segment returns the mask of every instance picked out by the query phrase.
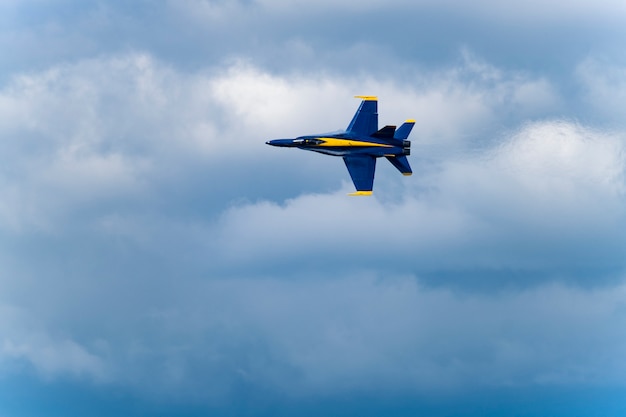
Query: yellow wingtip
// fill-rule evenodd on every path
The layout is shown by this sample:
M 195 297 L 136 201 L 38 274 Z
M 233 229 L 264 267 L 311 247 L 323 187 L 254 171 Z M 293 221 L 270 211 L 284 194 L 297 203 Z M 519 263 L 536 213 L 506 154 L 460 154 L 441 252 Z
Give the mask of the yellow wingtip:
M 413 174 L 411 173 L 403 173 L 404 176 L 410 176 Z
M 368 101 L 376 101 L 378 100 L 377 96 L 364 96 L 358 95 L 353 97 L 358 98 Z
M 350 196 L 371 196 L 373 192 L 371 191 L 356 191 L 356 192 L 348 194 Z
M 408 119 L 404 122 L 409 123 L 416 123 L 415 119 Z

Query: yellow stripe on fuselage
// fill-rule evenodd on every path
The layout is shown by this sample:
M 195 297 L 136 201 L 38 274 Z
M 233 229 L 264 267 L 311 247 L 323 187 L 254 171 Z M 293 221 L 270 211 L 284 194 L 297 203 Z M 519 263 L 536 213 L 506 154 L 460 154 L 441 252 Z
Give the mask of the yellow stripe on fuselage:
M 324 142 L 316 146 L 323 147 L 394 147 L 388 144 L 383 144 L 372 142 L 344 139 L 322 137 L 318 138 Z

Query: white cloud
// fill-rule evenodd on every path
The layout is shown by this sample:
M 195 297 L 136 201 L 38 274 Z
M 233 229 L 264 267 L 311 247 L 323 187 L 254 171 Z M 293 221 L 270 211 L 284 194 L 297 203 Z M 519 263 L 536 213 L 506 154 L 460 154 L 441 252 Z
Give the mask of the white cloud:
M 537 99 L 542 102 L 541 108 L 553 108 L 557 100 L 544 81 L 517 74 L 506 74 L 471 57 L 467 57 L 462 67 L 438 74 L 416 73 L 415 85 L 408 86 L 364 76 L 345 78 L 320 74 L 277 76 L 240 61 L 225 69 L 190 74 L 177 71 L 144 54 L 131 54 L 118 57 L 92 59 L 54 67 L 47 71 L 16 76 L 0 93 L 0 111 L 7 116 L 0 123 L 0 133 L 7 138 L 2 144 L 5 172 L 0 181 L 8 198 L 0 207 L 5 227 L 18 230 L 29 225 L 47 228 L 74 208 L 92 202 L 148 196 L 167 174 L 183 176 L 187 165 L 205 164 L 217 170 L 236 165 L 262 166 L 258 154 L 270 155 L 271 151 L 263 144 L 266 139 L 345 128 L 359 103 L 351 97 L 356 94 L 379 94 L 380 100 L 381 124 L 399 123 L 408 118 L 417 118 L 414 138 L 419 142 L 439 146 L 461 143 L 493 123 L 503 106 L 527 115 L 537 111 Z M 300 165 L 314 171 L 314 159 L 295 155 L 283 158 L 286 167 L 291 161 L 307 161 Z M 544 91 L 543 100 L 526 93 L 539 87 Z
M 422 173 L 415 166 L 417 179 L 398 178 L 403 196 L 399 201 L 389 200 L 383 189 L 382 198 L 354 199 L 344 197 L 350 186 L 334 195 L 303 195 L 280 204 L 265 202 L 234 207 L 221 218 L 217 251 L 226 264 L 246 265 L 250 263 L 276 267 L 280 265 L 294 267 L 299 264 L 312 268 L 341 268 L 342 264 L 376 267 L 383 260 L 394 259 L 394 264 L 403 268 L 547 268 L 554 272 L 621 262 L 621 249 L 625 243 L 620 231 L 625 223 L 624 137 L 590 129 L 565 121 L 530 123 L 490 149 L 449 158 L 435 171 Z M 315 265 L 317 257 L 323 258 L 330 267 Z
M 341 81 L 320 76 L 287 78 L 272 75 L 246 63 L 241 62 L 235 64 L 224 73 L 212 80 L 213 97 L 224 107 L 230 125 L 239 127 L 250 137 L 265 137 L 283 131 L 287 134 L 298 135 L 298 130 L 315 129 L 316 126 L 329 126 L 330 130 L 346 127 L 349 121 L 336 110 L 336 97 L 350 97 L 355 94 L 350 90 L 359 82 L 352 82 L 347 85 Z M 355 110 L 344 105 L 348 112 Z
M 515 206 L 521 211 L 532 209 L 528 217 L 537 220 L 532 212 L 546 214 L 553 213 L 547 217 L 552 221 L 571 215 L 574 223 L 599 214 L 602 209 L 617 214 L 621 209 L 624 190 L 624 140 L 623 135 L 586 128 L 576 123 L 565 121 L 547 121 L 530 123 L 506 136 L 499 145 L 474 158 L 464 158 L 449 161 L 447 171 L 443 175 L 444 189 L 457 194 L 466 202 L 471 203 L 481 200 L 485 206 L 493 204 L 499 209 L 506 208 L 505 212 L 519 213 Z M 599 198 L 603 201 L 601 205 L 596 204 Z
M 237 63 L 224 74 L 213 81 L 213 90 L 217 100 L 230 110 L 229 115 L 247 128 L 268 135 L 281 130 L 288 132 L 311 133 L 319 129 L 334 130 L 346 127 L 357 105 L 352 96 L 365 94 L 379 96 L 379 124 L 399 124 L 410 117 L 417 120 L 413 137 L 423 143 L 460 143 L 494 123 L 497 117 L 514 113 L 517 118 L 533 117 L 560 108 L 560 98 L 547 80 L 520 73 L 502 71 L 465 52 L 463 62 L 458 67 L 443 71 L 424 72 L 416 71 L 410 83 L 396 83 L 388 79 L 377 79 L 367 76 L 334 77 L 322 74 L 283 76 L 270 75 L 246 63 Z
M 16 230 L 33 225 L 47 228 L 71 211 L 86 205 L 93 205 L 105 201 L 145 197 L 150 189 L 149 179 L 180 166 L 179 158 L 192 155 L 213 156 L 221 145 L 211 113 L 209 86 L 201 76 L 185 78 L 145 55 L 136 54 L 114 58 L 91 59 L 72 65 L 61 65 L 44 72 L 18 76 L 0 92 L 0 112 L 6 116 L 0 124 L 0 132 L 5 139 L 2 144 L 4 169 L 0 181 L 7 197 L 1 205 L 4 226 Z
M 320 75 L 275 76 L 240 61 L 223 70 L 190 74 L 180 73 L 143 54 L 90 60 L 18 77 L 0 95 L 0 107 L 13 117 L 4 120 L 0 129 L 6 135 L 2 184 L 4 196 L 0 211 L 5 229 L 59 228 L 82 208 L 113 207 L 85 220 L 103 233 L 115 229 L 122 236 L 132 236 L 117 227 L 146 217 L 145 208 L 165 203 L 165 194 L 159 190 L 174 179 L 212 186 L 215 178 L 197 179 L 197 164 L 211 166 L 211 174 L 231 172 L 219 180 L 231 187 L 249 188 L 253 169 L 276 176 L 266 163 L 299 164 L 292 180 L 274 177 L 288 183 L 306 178 L 305 185 L 330 176 L 343 188 L 336 194 L 311 194 L 289 199 L 282 205 L 270 202 L 238 204 L 222 214 L 216 233 L 221 237 L 215 250 L 226 260 L 278 261 L 263 242 L 272 241 L 300 259 L 305 246 L 330 256 L 345 250 L 353 255 L 367 253 L 370 261 L 383 260 L 393 251 L 405 262 L 431 261 L 448 251 L 451 265 L 488 265 L 501 255 L 502 244 L 532 246 L 546 238 L 557 243 L 559 236 L 597 238 L 607 247 L 617 240 L 615 225 L 623 223 L 623 138 L 617 133 L 605 133 L 566 121 L 530 123 L 503 136 L 499 145 L 492 133 L 487 149 L 476 151 L 477 134 L 488 129 L 507 112 L 524 118 L 557 108 L 560 100 L 545 80 L 500 70 L 466 53 L 461 66 L 440 73 L 417 72 L 413 87 L 367 77 L 346 79 Z M 264 140 L 345 127 L 359 102 L 350 97 L 356 93 L 379 94 L 380 123 L 398 123 L 411 116 L 418 120 L 413 134 L 416 176 L 407 179 L 392 175 L 381 159 L 377 182 L 389 182 L 392 177 L 397 188 L 377 187 L 381 200 L 354 200 L 343 197 L 350 187 L 340 160 L 302 153 L 289 154 L 265 147 Z M 183 219 L 172 219 L 162 230 L 189 230 Z M 155 233 L 128 226 L 140 243 Z M 374 234 L 389 251 L 361 244 Z M 202 230 L 211 228 L 215 213 L 209 213 L 210 220 L 193 220 Z M 114 207 L 132 203 L 141 214 L 120 212 Z M 232 166 L 249 167 L 244 176 L 232 174 Z M 336 171 L 318 172 L 322 164 L 334 164 Z M 402 234 L 389 228 L 389 220 L 402 225 Z M 523 256 L 540 259 L 540 252 L 529 249 Z M 210 247 L 217 241 L 198 242 L 192 244 Z M 147 218 L 169 221 L 158 214 Z M 149 228 L 154 221 L 138 222 Z M 541 89 L 543 96 L 527 93 Z M 432 165 L 420 166 L 429 157 Z M 165 244 L 163 235 L 154 244 Z

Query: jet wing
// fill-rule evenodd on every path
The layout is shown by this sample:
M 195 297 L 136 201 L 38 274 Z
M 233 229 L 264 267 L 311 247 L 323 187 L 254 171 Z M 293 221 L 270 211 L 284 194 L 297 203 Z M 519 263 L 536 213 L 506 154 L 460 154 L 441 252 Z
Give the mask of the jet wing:
M 373 184 L 375 172 L 376 160 L 374 157 L 367 155 L 351 155 L 349 156 L 344 156 L 343 159 L 352 179 L 357 192 L 350 195 L 372 195 Z
M 378 131 L 377 96 L 356 96 L 356 98 L 361 98 L 363 100 L 348 127 L 346 131 L 354 133 L 360 136 L 368 136 Z

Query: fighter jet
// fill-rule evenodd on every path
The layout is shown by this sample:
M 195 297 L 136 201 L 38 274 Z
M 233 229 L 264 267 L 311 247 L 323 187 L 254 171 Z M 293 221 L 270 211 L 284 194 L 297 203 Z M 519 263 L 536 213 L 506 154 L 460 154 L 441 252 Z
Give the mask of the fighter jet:
M 379 130 L 377 107 L 378 100 L 376 96 L 354 96 L 363 100 L 346 130 L 322 134 L 301 136 L 294 139 L 276 139 L 267 141 L 266 144 L 281 147 L 292 147 L 324 154 L 343 157 L 346 166 L 356 189 L 351 195 L 372 195 L 376 163 L 376 158 L 385 157 L 404 175 L 408 176 L 413 173 L 406 157 L 410 154 L 411 142 L 407 139 L 415 123 L 415 120 L 407 120 L 398 128 L 388 125 Z

